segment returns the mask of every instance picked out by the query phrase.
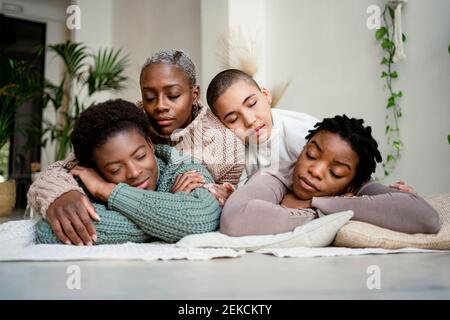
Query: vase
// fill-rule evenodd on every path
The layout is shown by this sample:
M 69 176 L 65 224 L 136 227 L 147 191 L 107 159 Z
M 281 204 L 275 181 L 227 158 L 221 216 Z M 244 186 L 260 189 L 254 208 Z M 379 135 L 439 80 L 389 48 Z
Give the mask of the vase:
M 0 216 L 6 216 L 10 214 L 15 206 L 16 200 L 16 187 L 15 180 L 8 180 L 8 181 L 0 183 Z

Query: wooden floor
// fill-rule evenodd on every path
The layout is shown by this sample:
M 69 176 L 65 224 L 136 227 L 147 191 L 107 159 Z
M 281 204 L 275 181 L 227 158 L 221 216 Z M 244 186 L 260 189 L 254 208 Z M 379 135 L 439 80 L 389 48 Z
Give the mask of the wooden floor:
M 152 262 L 130 261 L 82 261 L 60 262 L 0 262 L 0 299 L 450 299 L 450 253 L 405 254 L 312 258 L 277 258 L 272 256 L 256 254 L 247 254 L 240 258 L 205 261 L 158 261 Z M 367 289 L 368 278 L 374 275 L 373 270 L 368 274 L 368 267 L 374 265 L 379 268 L 380 289 Z M 70 279 L 75 269 L 79 271 L 80 289 L 70 289 Z

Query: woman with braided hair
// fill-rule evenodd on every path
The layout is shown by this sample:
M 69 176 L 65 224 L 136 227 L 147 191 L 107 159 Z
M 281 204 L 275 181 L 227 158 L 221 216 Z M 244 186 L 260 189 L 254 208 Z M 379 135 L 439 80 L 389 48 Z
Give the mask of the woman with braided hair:
M 382 161 L 377 142 L 372 136 L 370 127 L 365 127 L 362 119 L 349 118 L 344 115 L 327 118 L 316 124 L 306 137 L 307 142 L 296 162 L 283 164 L 277 172 L 272 172 L 268 169 L 259 171 L 243 186 L 230 196 L 223 209 L 220 224 L 220 232 L 233 236 L 281 233 L 291 231 L 300 225 L 310 221 L 318 216 L 317 209 L 325 215 L 351 209 L 354 213 L 352 219 L 407 233 L 435 233 L 440 229 L 438 213 L 418 195 L 409 192 L 405 192 L 371 181 L 371 176 L 375 171 L 377 162 Z

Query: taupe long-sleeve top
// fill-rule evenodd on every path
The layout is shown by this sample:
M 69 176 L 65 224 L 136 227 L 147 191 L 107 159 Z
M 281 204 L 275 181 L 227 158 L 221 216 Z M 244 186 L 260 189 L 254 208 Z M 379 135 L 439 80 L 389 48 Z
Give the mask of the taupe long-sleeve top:
M 249 181 L 230 196 L 223 209 L 220 224 L 220 232 L 233 236 L 275 234 L 291 231 L 297 227 L 317 217 L 314 213 L 308 211 L 289 208 L 280 205 L 284 196 L 292 190 L 292 166 L 281 166 L 276 173 L 258 171 Z M 354 213 L 352 219 L 376 225 L 396 231 L 408 233 L 437 233 L 440 227 L 438 213 L 422 198 L 417 195 L 400 191 L 371 181 L 362 186 L 355 197 L 312 197 L 312 207 L 318 209 L 325 214 L 330 214 L 351 209 Z

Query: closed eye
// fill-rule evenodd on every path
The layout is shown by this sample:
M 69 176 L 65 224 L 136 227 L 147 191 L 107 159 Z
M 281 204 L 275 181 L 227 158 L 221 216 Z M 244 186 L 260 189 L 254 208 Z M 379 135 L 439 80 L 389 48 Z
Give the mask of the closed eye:
M 330 171 L 331 175 L 334 177 L 340 179 L 338 178 L 342 178 L 343 177 L 336 174 L 331 170 Z
M 237 115 L 233 114 L 229 114 L 231 115 L 227 116 L 225 120 L 226 120 L 226 122 L 231 124 L 235 122 L 236 122 L 237 118 L 238 119 Z
M 317 159 L 308 153 L 306 153 L 307 158 L 312 160 Z
M 138 156 L 137 157 L 138 160 L 142 160 L 146 157 L 146 153 L 143 154 Z
M 115 175 L 118 174 L 121 168 L 120 167 L 116 169 L 111 171 L 111 174 Z

